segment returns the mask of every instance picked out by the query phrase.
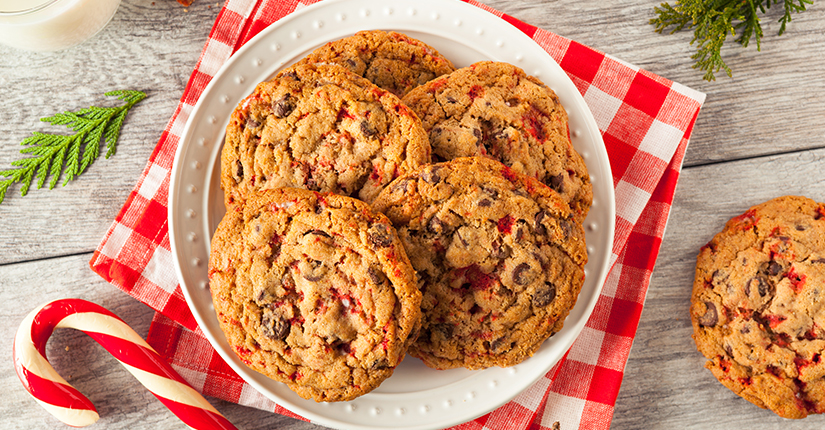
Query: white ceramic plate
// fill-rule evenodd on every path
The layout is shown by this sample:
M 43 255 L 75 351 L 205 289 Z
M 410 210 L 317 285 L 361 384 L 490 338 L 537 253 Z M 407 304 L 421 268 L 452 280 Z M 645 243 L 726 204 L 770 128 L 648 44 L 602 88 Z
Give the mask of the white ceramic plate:
M 199 325 L 217 351 L 242 378 L 266 396 L 289 410 L 325 426 L 353 429 L 403 428 L 408 429 L 441 428 L 462 423 L 491 411 L 515 397 L 548 372 L 550 368 L 562 358 L 584 326 L 596 302 L 609 267 L 615 220 L 613 185 L 608 158 L 597 125 L 583 99 L 565 73 L 539 45 L 509 23 L 481 9 L 456 0 L 327 0 L 296 12 L 271 25 L 239 50 L 220 70 L 202 94 L 183 131 L 175 159 L 170 186 L 169 225 L 172 250 L 181 287 Z M 208 290 L 207 266 L 211 236 L 224 213 L 223 196 L 219 186 L 220 152 L 230 114 L 242 98 L 251 93 L 255 86 L 323 44 L 370 28 L 400 31 L 432 45 L 459 68 L 484 59 L 513 63 L 553 87 L 569 114 L 572 143 L 586 161 L 594 186 L 594 203 L 585 224 L 589 256 L 584 287 L 562 330 L 546 341 L 533 357 L 514 367 L 470 371 L 463 369 L 438 371 L 427 368 L 418 360 L 409 356 L 397 369 L 394 375 L 373 392 L 349 402 L 318 403 L 300 398 L 284 386 L 244 366 L 230 349 L 219 327 Z

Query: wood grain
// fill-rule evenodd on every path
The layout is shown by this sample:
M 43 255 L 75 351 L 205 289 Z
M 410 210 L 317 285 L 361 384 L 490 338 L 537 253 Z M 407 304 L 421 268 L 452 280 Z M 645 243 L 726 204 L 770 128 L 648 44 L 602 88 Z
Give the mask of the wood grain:
M 692 136 L 670 220 L 615 410 L 613 429 L 825 428 L 824 416 L 788 422 L 733 395 L 710 375 L 694 346 L 687 312 L 696 251 L 730 218 L 754 204 L 784 194 L 800 194 L 825 201 L 825 177 L 821 174 L 825 149 L 825 10 L 819 2 L 793 19 L 785 35 L 777 37 L 779 8 L 772 9 L 762 21 L 765 32 L 761 52 L 728 43 L 723 53 L 735 76 L 707 83 L 692 65 L 691 31 L 660 36 L 648 22 L 658 1 L 626 0 L 490 0 L 485 3 L 511 15 L 708 94 Z M 31 53 L 0 47 L 0 170 L 19 158 L 19 143 L 33 131 L 57 132 L 37 119 L 59 112 L 107 103 L 103 93 L 115 89 L 140 89 L 150 94 L 127 117 L 116 156 L 96 161 L 78 180 L 54 190 L 33 190 L 24 198 L 14 186 L 0 206 L 0 288 L 2 347 L 9 353 L 14 331 L 24 315 L 47 299 L 82 297 L 109 307 L 145 336 L 153 312 L 100 279 L 87 268 L 92 253 L 132 189 L 180 97 L 220 7 L 214 3 L 198 1 L 186 9 L 173 0 L 124 0 L 111 23 L 89 42 L 59 53 Z M 123 429 L 181 428 L 179 422 L 95 343 L 81 334 L 68 330 L 56 332 L 48 350 L 55 367 L 99 407 L 102 428 Z M 0 409 L 2 428 L 22 429 L 66 428 L 27 397 L 8 359 L 0 369 L 0 387 L 8 394 Z M 318 427 L 274 414 L 215 400 L 215 406 L 240 428 L 312 429 Z

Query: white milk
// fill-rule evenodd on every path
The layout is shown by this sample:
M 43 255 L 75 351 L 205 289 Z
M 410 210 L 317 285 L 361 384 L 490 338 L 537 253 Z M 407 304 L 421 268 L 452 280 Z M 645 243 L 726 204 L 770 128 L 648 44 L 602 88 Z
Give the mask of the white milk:
M 76 45 L 90 38 L 105 26 L 117 10 L 120 0 L 0 0 L 0 43 L 14 47 L 34 51 L 51 51 L 63 49 Z

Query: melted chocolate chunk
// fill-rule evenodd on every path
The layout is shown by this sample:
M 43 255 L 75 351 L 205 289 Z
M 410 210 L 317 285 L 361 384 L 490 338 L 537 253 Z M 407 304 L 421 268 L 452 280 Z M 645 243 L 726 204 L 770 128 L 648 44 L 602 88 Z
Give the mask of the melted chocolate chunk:
M 449 339 L 453 336 L 454 328 L 453 326 L 447 323 L 440 323 L 433 325 L 432 329 L 442 334 L 444 338 Z
M 308 281 L 312 282 L 316 282 L 322 279 L 326 271 L 326 267 L 322 261 L 316 260 L 311 260 L 307 261 L 303 261 L 299 263 L 299 268 L 301 272 L 302 277 Z
M 529 271 L 531 267 L 526 263 L 520 263 L 513 271 L 513 282 L 519 285 L 525 285 L 529 283 L 531 279 Z
M 235 160 L 234 167 L 233 175 L 236 182 L 241 182 L 244 176 L 244 170 L 242 162 L 239 160 Z
M 421 174 L 421 178 L 428 183 L 432 184 L 436 184 L 441 181 L 441 177 L 437 174 L 440 167 L 436 166 L 431 166 L 424 170 Z
M 295 107 L 290 95 L 287 94 L 272 103 L 272 109 L 275 117 L 280 118 L 285 118 L 293 111 Z
M 546 235 L 547 231 L 546 227 L 542 223 L 543 219 L 546 217 L 546 213 L 543 209 L 536 214 L 535 221 L 535 232 L 540 235 Z
M 556 287 L 552 283 L 546 282 L 543 287 L 537 289 L 532 298 L 532 303 L 534 307 L 542 307 L 546 306 L 552 302 L 555 298 L 556 294 Z
M 365 137 L 371 137 L 376 135 L 377 131 L 372 127 L 368 121 L 362 121 L 360 124 L 360 129 L 362 133 Z
M 708 327 L 715 326 L 718 322 L 718 313 L 715 305 L 711 302 L 705 300 L 706 309 L 706 313 L 698 318 L 698 322 L 700 326 Z
M 554 190 L 562 194 L 563 190 L 564 178 L 564 173 L 549 177 L 547 180 L 547 184 Z
M 510 256 L 512 251 L 509 245 L 503 244 L 501 238 L 496 238 L 492 243 L 492 249 L 490 255 L 494 258 L 500 259 L 504 259 Z
M 378 269 L 370 265 L 367 270 L 368 275 L 373 283 L 380 286 L 387 283 L 388 279 L 384 273 Z
M 370 243 L 377 247 L 388 247 L 393 243 L 393 239 L 390 232 L 389 227 L 385 224 L 380 223 L 375 225 L 369 230 L 368 236 Z
M 282 318 L 275 316 L 273 312 L 267 310 L 263 312 L 261 323 L 261 329 L 264 336 L 274 340 L 285 340 L 289 334 L 291 326 L 289 322 Z

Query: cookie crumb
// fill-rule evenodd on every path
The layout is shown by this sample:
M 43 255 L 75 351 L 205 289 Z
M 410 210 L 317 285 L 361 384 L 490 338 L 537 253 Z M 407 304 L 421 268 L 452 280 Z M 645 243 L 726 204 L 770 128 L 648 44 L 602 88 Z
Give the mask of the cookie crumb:
M 552 426 L 552 430 L 560 430 L 560 422 L 556 421 L 558 422 L 554 422 Z

